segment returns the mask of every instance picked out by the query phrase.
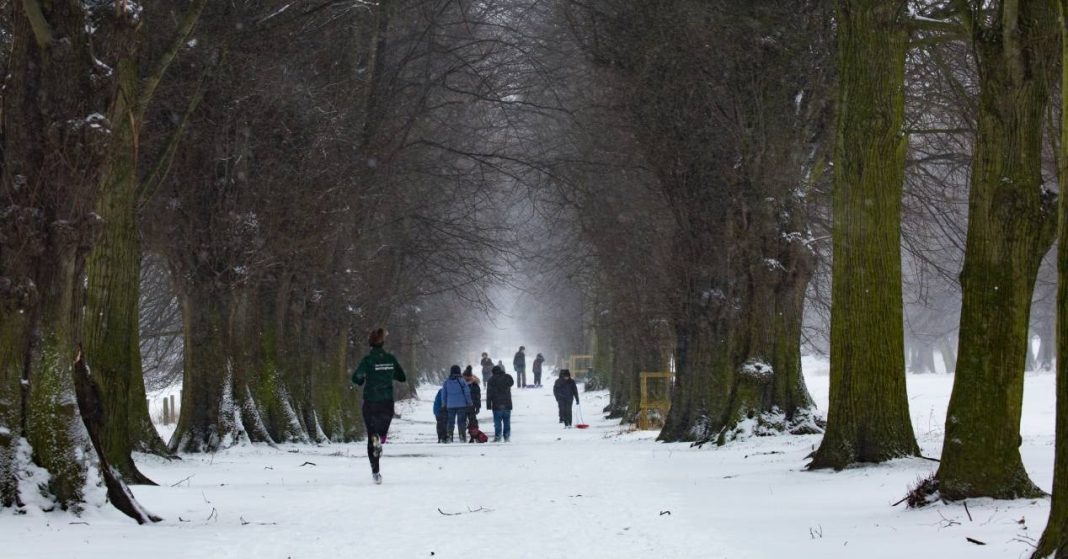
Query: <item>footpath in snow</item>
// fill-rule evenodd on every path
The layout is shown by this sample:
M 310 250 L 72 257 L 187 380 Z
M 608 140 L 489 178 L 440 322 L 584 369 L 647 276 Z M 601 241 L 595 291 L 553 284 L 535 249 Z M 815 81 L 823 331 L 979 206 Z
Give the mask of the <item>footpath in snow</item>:
M 305 558 L 352 557 L 413 558 L 570 558 L 927 557 L 1026 557 L 1048 514 L 1048 500 L 970 501 L 971 521 L 961 505 L 937 505 L 916 512 L 892 506 L 917 479 L 934 471 L 936 463 L 917 459 L 837 472 L 804 472 L 805 457 L 819 443 L 819 436 L 758 438 L 717 448 L 655 443 L 655 433 L 624 431 L 617 422 L 601 419 L 606 393 L 582 393 L 587 430 L 563 429 L 558 423 L 550 388 L 515 390 L 511 443 L 437 445 L 430 403 L 436 388 L 422 387 L 422 401 L 400 402 L 383 458 L 384 485 L 373 485 L 363 444 L 308 446 L 242 446 L 212 455 L 185 455 L 180 462 L 139 455 L 143 470 L 161 486 L 133 488 L 141 503 L 166 520 L 154 526 L 139 526 L 109 507 L 90 505 L 82 516 L 34 511 L 22 516 L 0 511 L 0 557 Z M 1029 374 L 1026 382 L 1023 456 L 1034 481 L 1047 490 L 1051 486 L 1053 453 L 1053 374 Z M 910 401 L 916 431 L 925 455 L 938 457 L 951 375 L 909 376 Z M 820 408 L 826 409 L 828 378 L 819 363 L 806 362 L 806 378 Z M 493 436 L 490 413 L 479 415 L 483 430 Z M 90 496 L 100 505 L 104 492 L 95 489 Z M 985 547 L 967 542 L 966 537 L 984 541 Z

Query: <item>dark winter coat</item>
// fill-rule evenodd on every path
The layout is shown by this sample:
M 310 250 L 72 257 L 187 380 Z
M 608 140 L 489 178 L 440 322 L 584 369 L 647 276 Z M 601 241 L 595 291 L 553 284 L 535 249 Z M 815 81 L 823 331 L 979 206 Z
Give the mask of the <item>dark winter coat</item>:
M 470 390 L 468 385 L 459 374 L 454 375 L 450 375 L 442 385 L 443 394 L 442 403 L 444 409 L 453 410 L 465 410 L 472 406 L 472 400 Z
M 477 377 L 473 377 L 473 383 L 468 384 L 472 403 L 472 407 L 471 411 L 477 413 L 481 408 L 481 391 L 480 382 Z
M 572 397 L 577 405 L 579 401 L 577 386 L 574 380 L 569 378 L 558 378 L 555 383 L 553 389 L 554 396 L 559 403 L 565 403 L 570 404 Z
M 518 351 L 515 355 L 513 361 L 513 365 L 514 369 L 519 370 L 525 370 L 525 353 L 522 351 Z
M 490 358 L 486 357 L 481 360 L 480 363 L 482 370 L 482 376 L 487 377 L 491 374 L 493 366 L 493 362 Z
M 379 346 L 373 346 L 368 355 L 363 358 L 356 368 L 352 376 L 352 382 L 358 386 L 364 386 L 362 399 L 366 402 L 389 402 L 394 400 L 393 381 L 406 382 L 406 377 L 404 371 L 395 357 Z
M 544 357 L 540 356 L 536 357 L 533 363 L 532 370 L 535 374 L 540 374 L 542 371 L 542 365 L 544 361 Z
M 499 367 L 495 367 L 488 384 L 486 402 L 487 410 L 496 411 L 512 410 L 511 388 L 514 384 L 514 380 L 511 375 L 505 373 Z

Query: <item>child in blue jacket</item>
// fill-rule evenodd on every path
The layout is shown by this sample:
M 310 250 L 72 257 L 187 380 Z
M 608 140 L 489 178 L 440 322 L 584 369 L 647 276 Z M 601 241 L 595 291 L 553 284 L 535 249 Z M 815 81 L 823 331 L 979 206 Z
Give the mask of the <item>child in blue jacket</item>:
M 446 424 L 446 416 L 443 407 L 443 389 L 439 388 L 433 404 L 433 413 L 435 417 L 438 440 L 439 444 L 446 442 L 446 432 L 445 428 Z

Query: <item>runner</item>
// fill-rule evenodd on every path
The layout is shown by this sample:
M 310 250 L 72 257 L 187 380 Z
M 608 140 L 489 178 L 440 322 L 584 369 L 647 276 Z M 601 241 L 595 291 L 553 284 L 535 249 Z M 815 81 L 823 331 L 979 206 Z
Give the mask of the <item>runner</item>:
M 367 436 L 367 447 L 374 483 L 381 484 L 380 463 L 382 444 L 386 437 L 394 414 L 394 404 L 393 381 L 406 382 L 406 375 L 395 357 L 383 349 L 384 339 L 387 333 L 380 327 L 369 334 L 370 351 L 361 361 L 352 375 L 352 383 L 364 387 L 362 410 Z

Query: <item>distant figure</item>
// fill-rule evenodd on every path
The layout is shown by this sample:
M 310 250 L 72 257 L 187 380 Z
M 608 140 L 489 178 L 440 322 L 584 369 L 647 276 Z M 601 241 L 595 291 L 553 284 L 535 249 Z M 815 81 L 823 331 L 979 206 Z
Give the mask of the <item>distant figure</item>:
M 469 385 L 461 378 L 461 368 L 457 365 L 453 365 L 450 370 L 450 375 L 444 382 L 442 386 L 443 393 L 442 402 L 447 417 L 446 432 L 446 442 L 454 442 L 454 427 L 458 427 L 457 432 L 462 442 L 465 436 L 468 412 L 472 405 L 471 395 Z
M 492 411 L 494 422 L 494 442 L 500 442 L 503 436 L 504 443 L 510 441 L 510 416 L 512 408 L 512 402 L 510 389 L 514 384 L 513 378 L 505 372 L 502 366 L 495 366 L 492 371 L 492 375 L 488 384 L 486 403 L 488 409 Z
M 446 422 L 446 415 L 445 415 L 442 401 L 443 399 L 444 390 L 439 388 L 433 404 L 433 413 L 435 417 L 438 443 L 446 443 L 446 432 L 445 428 Z
M 380 327 L 369 334 L 370 351 L 360 362 L 352 376 L 352 382 L 358 386 L 363 386 L 363 394 L 362 413 L 368 438 L 367 447 L 374 483 L 382 484 L 382 477 L 380 473 L 380 457 L 382 453 L 382 442 L 386 438 L 394 413 L 394 401 L 393 382 L 406 382 L 406 375 L 395 357 L 383 349 L 386 332 Z
M 513 366 L 516 373 L 516 382 L 518 387 L 525 389 L 526 385 L 525 368 L 526 370 L 525 361 L 524 346 L 520 346 L 519 349 L 515 355 L 513 361 Z
M 469 364 L 463 373 L 463 378 L 469 387 L 472 405 L 467 414 L 467 432 L 469 436 L 469 442 L 475 442 L 475 437 L 479 430 L 479 424 L 477 416 L 481 408 L 481 391 L 479 378 L 473 374 L 472 368 Z
M 542 366 L 545 359 L 541 353 L 538 353 L 533 363 L 532 371 L 533 373 L 533 380 L 535 388 L 540 388 L 542 385 L 541 380 L 542 370 Z
M 481 356 L 481 362 L 480 360 L 482 380 L 483 384 L 487 386 L 492 373 L 493 361 L 489 357 L 487 352 L 483 352 Z
M 579 403 L 579 399 L 577 386 L 575 382 L 571 377 L 570 369 L 562 369 L 552 391 L 558 403 L 559 413 L 559 421 L 564 424 L 565 428 L 570 428 L 572 423 L 572 399 L 576 405 Z

